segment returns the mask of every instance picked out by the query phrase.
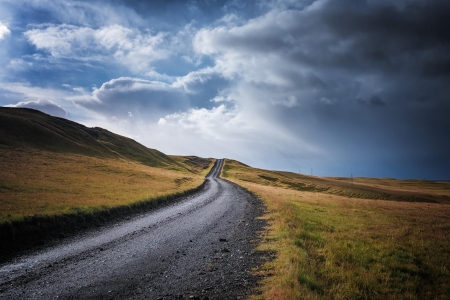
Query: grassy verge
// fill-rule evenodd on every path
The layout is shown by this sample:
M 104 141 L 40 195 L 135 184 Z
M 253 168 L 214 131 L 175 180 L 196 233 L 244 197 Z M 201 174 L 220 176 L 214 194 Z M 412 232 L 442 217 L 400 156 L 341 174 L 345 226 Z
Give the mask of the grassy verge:
M 352 190 L 351 182 L 343 183 L 343 179 L 323 179 L 254 169 L 236 162 L 227 160 L 223 170 L 224 177 L 243 186 L 261 197 L 268 208 L 269 231 L 260 249 L 277 252 L 276 259 L 266 264 L 259 271 L 265 278 L 262 283 L 262 295 L 254 298 L 268 299 L 447 299 L 450 294 L 450 206 L 446 200 L 449 185 L 442 184 L 438 187 L 427 182 L 419 182 L 366 179 L 358 179 L 357 186 Z M 357 198 L 352 195 L 368 190 L 368 199 Z M 331 191 L 343 190 L 344 196 Z M 307 185 L 316 185 L 308 190 L 304 190 Z M 395 201 L 399 194 L 402 201 Z M 440 199 L 444 203 L 434 203 Z M 377 200 L 382 197 L 389 200 Z

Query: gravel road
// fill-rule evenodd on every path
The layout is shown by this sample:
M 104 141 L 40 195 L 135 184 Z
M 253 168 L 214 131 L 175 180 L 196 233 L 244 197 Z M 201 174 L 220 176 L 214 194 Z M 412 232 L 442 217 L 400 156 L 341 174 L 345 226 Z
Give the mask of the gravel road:
M 173 204 L 97 230 L 88 232 L 49 248 L 17 258 L 10 262 L 0 266 L 0 299 L 244 299 L 255 291 L 258 278 L 251 274 L 251 269 L 262 264 L 265 259 L 265 254 L 253 250 L 259 238 L 259 233 L 264 227 L 264 222 L 255 218 L 263 214 L 263 207 L 260 201 L 238 186 L 222 179 L 218 178 L 223 161 L 219 159 L 208 178 L 205 188 L 196 194 L 185 197 Z

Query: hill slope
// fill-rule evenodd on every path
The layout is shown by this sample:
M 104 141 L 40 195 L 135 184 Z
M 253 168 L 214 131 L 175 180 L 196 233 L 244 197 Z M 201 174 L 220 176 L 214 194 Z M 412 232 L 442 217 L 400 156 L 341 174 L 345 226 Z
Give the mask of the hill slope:
M 36 110 L 19 108 L 6 108 L 2 107 L 0 110 L 0 147 L 4 148 L 45 150 L 60 153 L 67 153 L 85 155 L 103 158 L 123 158 L 135 161 L 149 166 L 179 169 L 184 167 L 163 153 L 154 149 L 150 149 L 140 144 L 133 140 L 110 132 L 104 129 L 96 127 L 90 128 L 69 120 L 48 115 Z

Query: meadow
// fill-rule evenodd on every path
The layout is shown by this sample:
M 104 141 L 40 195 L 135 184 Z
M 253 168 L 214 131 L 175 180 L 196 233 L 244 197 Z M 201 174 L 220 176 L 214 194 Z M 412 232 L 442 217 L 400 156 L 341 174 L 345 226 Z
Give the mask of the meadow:
M 274 253 L 275 259 L 255 271 L 263 277 L 260 294 L 253 299 L 448 299 L 450 292 L 450 182 L 431 182 L 419 180 L 406 180 L 361 178 L 323 178 L 291 173 L 255 169 L 232 160 L 226 160 L 222 173 L 223 177 L 248 189 L 261 198 L 267 207 L 268 229 L 263 233 L 263 241 L 258 250 Z
M 126 159 L 102 158 L 76 154 L 59 153 L 29 149 L 17 149 L 11 152 L 0 148 L 0 223 L 20 220 L 26 217 L 35 216 L 46 216 L 79 213 L 88 213 L 113 207 L 130 205 L 140 201 L 146 201 L 193 189 L 199 186 L 203 183 L 206 174 L 212 166 L 212 160 L 204 160 L 199 164 L 194 158 L 182 157 L 173 157 L 181 167 L 185 163 L 185 168 L 174 169 L 148 166 L 138 162 Z

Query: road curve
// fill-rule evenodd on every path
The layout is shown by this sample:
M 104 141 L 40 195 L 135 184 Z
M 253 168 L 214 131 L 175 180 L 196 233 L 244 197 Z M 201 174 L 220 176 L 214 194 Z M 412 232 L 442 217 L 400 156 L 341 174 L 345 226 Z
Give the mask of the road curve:
M 262 214 L 262 204 L 250 194 L 236 185 L 219 178 L 223 160 L 218 160 L 210 174 L 204 189 L 196 194 L 182 198 L 174 204 L 135 217 L 135 218 L 87 233 L 63 242 L 55 247 L 21 257 L 0 267 L 0 299 L 243 299 L 251 293 L 258 279 L 251 274 L 251 269 L 262 263 L 263 259 L 262 254 L 254 251 L 254 241 L 258 239 L 258 231 L 263 228 L 263 221 L 255 219 Z

